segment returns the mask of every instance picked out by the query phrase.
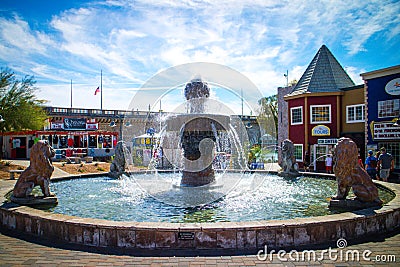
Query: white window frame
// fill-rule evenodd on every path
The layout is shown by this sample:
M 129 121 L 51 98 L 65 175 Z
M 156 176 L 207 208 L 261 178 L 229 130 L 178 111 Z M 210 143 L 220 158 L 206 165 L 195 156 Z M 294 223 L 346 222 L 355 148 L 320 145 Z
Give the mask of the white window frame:
M 291 125 L 299 125 L 303 124 L 303 106 L 296 106 L 298 107 L 294 107 L 290 108 L 290 115 Z M 300 109 L 301 111 L 300 110 L 301 114 L 301 122 L 293 122 L 293 110 L 296 110 L 294 109 Z
M 387 114 L 385 111 L 384 115 L 379 115 L 384 112 L 381 111 L 382 104 L 383 105 L 387 104 L 388 106 L 389 102 L 393 101 L 393 106 L 397 106 L 397 108 L 400 104 L 400 100 L 398 99 L 390 99 L 388 100 L 378 101 L 378 118 L 394 117 L 398 117 L 400 114 L 398 114 L 399 112 L 397 114 L 395 113 L 392 115 L 385 115 Z M 394 110 L 396 110 L 395 108 Z
M 365 105 L 363 104 L 355 104 L 357 105 L 352 105 L 346 106 L 346 123 L 356 123 L 365 122 Z M 350 120 L 349 117 L 349 111 L 350 109 L 354 109 L 354 115 L 356 119 L 356 111 L 357 107 L 361 107 L 360 106 L 362 107 L 362 118 L 361 120 L 353 119 L 355 120 Z
M 332 111 L 330 103 L 325 105 L 310 105 L 310 123 L 313 124 L 318 124 L 331 123 L 332 119 Z M 313 121 L 313 108 L 317 108 L 319 107 L 328 107 L 329 109 L 329 120 L 327 121 Z
M 304 149 L 303 144 L 294 144 L 295 150 L 296 152 L 296 147 L 301 147 L 301 159 L 300 159 L 296 157 L 294 158 L 296 158 L 296 162 L 303 162 L 304 158 L 303 153 L 304 153 Z

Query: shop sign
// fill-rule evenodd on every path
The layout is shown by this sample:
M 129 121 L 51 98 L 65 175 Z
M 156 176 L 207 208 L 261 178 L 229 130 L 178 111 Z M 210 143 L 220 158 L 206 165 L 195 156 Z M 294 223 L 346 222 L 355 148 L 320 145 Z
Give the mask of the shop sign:
M 315 126 L 312 130 L 312 136 L 330 136 L 330 128 L 324 125 L 319 125 Z
M 396 78 L 388 82 L 385 87 L 385 90 L 388 94 L 393 95 L 400 95 L 400 78 Z
M 338 139 L 336 138 L 332 138 L 330 139 L 319 139 L 317 140 L 318 144 L 332 145 L 336 145 L 338 143 Z
M 393 126 L 393 122 L 385 122 L 381 123 L 374 123 L 374 139 L 376 140 L 381 139 L 379 140 L 394 139 L 400 139 L 400 127 L 398 126 Z
M 60 122 L 51 122 L 50 125 L 50 129 L 55 130 L 64 129 L 64 123 Z
M 84 118 L 64 118 L 64 125 L 66 130 L 86 130 L 86 119 Z
M 98 123 L 86 123 L 86 130 L 97 130 L 98 128 Z

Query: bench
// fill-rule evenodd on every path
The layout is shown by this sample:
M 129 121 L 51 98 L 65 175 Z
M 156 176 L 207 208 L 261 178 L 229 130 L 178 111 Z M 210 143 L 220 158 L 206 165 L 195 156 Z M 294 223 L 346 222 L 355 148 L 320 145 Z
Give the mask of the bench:
M 15 178 L 15 174 L 20 174 L 25 170 L 11 170 L 7 171 L 10 173 L 10 180 L 14 180 Z

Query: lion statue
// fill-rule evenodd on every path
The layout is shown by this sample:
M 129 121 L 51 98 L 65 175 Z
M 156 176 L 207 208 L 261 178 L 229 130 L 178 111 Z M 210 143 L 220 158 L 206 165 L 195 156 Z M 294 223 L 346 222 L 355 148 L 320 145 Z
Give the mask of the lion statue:
M 39 185 L 44 196 L 45 197 L 55 196 L 50 192 L 49 185 L 51 176 L 54 170 L 51 159 L 55 154 L 55 152 L 48 142 L 40 139 L 37 143 L 32 146 L 31 151 L 30 162 L 30 166 L 22 172 L 14 187 L 13 192 L 13 196 L 16 198 L 26 198 L 30 197 L 32 191 L 35 186 Z
M 119 141 L 116 146 L 115 149 L 115 155 L 113 161 L 110 166 L 110 170 L 109 175 L 114 178 L 118 178 L 124 173 L 128 166 L 128 165 L 132 164 L 132 158 L 130 152 L 127 147 L 124 141 Z
M 298 165 L 295 158 L 294 153 L 295 149 L 292 141 L 288 139 L 285 139 L 282 144 L 282 158 L 281 162 L 282 174 L 286 174 L 297 175 L 298 173 Z
M 334 155 L 333 159 L 334 163 L 334 172 L 338 185 L 338 189 L 337 196 L 331 199 L 344 200 L 348 195 L 350 188 L 352 188 L 353 192 L 357 199 L 363 202 L 375 202 L 381 204 L 382 202 L 379 197 L 377 188 L 366 171 L 358 164 L 358 152 L 357 145 L 349 138 L 340 138 L 334 151 Z

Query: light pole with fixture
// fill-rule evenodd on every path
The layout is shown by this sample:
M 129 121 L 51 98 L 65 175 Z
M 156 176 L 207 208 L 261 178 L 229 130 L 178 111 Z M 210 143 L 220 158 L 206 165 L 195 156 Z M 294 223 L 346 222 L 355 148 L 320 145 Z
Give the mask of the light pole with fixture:
M 3 138 L 4 139 L 3 133 L 3 129 L 2 127 L 0 128 L 1 134 L 1 140 L 0 149 L 1 147 L 0 155 L 0 159 L 4 158 L 3 157 L 3 146 L 4 142 Z M 0 116 L 0 123 L 3 123 L 5 121 L 2 116 L 1 114 Z

